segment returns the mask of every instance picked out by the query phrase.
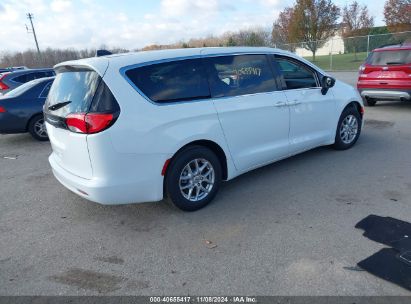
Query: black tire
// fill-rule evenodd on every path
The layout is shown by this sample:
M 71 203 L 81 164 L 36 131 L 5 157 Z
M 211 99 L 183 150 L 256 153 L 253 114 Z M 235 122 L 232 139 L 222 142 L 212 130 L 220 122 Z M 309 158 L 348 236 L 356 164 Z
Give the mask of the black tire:
M 346 150 L 354 146 L 358 139 L 361 133 L 362 122 L 362 118 L 360 114 L 357 109 L 353 106 L 346 108 L 341 115 L 338 124 L 336 132 L 335 142 L 333 146 L 336 150 Z M 346 119 L 350 119 L 350 116 L 355 117 L 357 124 L 357 131 L 354 137 L 349 141 L 349 137 L 343 138 L 346 132 L 342 131 L 343 125 L 347 123 Z M 352 128 L 349 132 L 352 134 Z
M 364 104 L 367 106 L 372 107 L 376 105 L 377 101 L 377 100 L 369 98 L 365 98 L 367 99 L 364 99 Z
M 184 211 L 196 211 L 206 206 L 213 200 L 219 189 L 222 179 L 222 170 L 220 161 L 213 151 L 203 146 L 189 146 L 178 153 L 172 160 L 167 170 L 165 181 L 166 190 L 169 198 L 176 207 Z M 188 169 L 187 165 L 194 163 L 195 165 L 195 160 L 204 160 L 208 162 L 208 164 L 203 170 L 208 170 L 204 173 L 214 172 L 214 182 L 210 188 L 208 188 L 211 183 L 208 183 L 208 179 L 203 179 L 204 177 L 196 174 L 196 170 L 191 171 L 193 172 L 192 178 L 188 178 L 188 175 L 183 175 L 193 168 Z M 190 189 L 180 190 L 180 183 L 183 183 L 182 187 L 194 185 L 191 193 L 185 193 L 187 197 L 195 194 L 198 190 L 200 195 L 202 190 L 194 184 L 201 185 L 203 189 L 207 188 L 210 192 L 203 192 L 204 197 L 195 201 L 190 200 L 181 193 Z M 200 161 L 200 168 L 207 164 L 206 162 Z M 188 181 L 180 180 L 180 176 L 185 176 Z M 194 179 L 198 177 L 198 181 Z M 187 186 L 183 184 L 187 182 Z M 207 176 L 211 179 L 210 175 Z
M 35 139 L 41 141 L 48 141 L 49 139 L 47 135 L 47 131 L 45 131 L 45 129 L 40 130 L 39 125 L 39 124 L 43 124 L 43 128 L 45 128 L 44 123 L 44 117 L 42 114 L 38 114 L 31 118 L 28 125 L 28 131 L 32 136 Z

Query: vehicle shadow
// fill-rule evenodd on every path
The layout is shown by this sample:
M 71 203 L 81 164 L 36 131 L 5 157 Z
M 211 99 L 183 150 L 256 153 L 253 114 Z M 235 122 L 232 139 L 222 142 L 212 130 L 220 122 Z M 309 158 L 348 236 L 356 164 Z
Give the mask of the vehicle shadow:
M 258 215 L 263 218 L 270 215 L 273 220 L 281 220 L 281 215 L 291 201 L 295 204 L 303 206 L 304 202 L 300 198 L 301 192 L 308 191 L 307 195 L 322 197 L 323 186 L 317 182 L 338 179 L 342 180 L 348 176 L 352 178 L 352 171 L 359 170 L 359 166 L 368 167 L 366 149 L 383 149 L 386 143 L 378 134 L 371 132 L 366 132 L 353 149 L 346 151 L 336 151 L 329 147 L 321 147 L 263 167 L 244 174 L 230 181 L 223 183 L 219 193 L 213 202 L 201 210 L 191 213 L 181 211 L 175 207 L 166 199 L 160 202 L 113 206 L 103 206 L 75 197 L 76 218 L 80 221 L 88 221 L 92 218 L 106 227 L 111 225 L 115 228 L 119 226 L 141 232 L 163 232 L 178 222 L 178 226 L 184 226 L 188 229 L 193 225 L 207 227 L 212 223 L 223 223 L 227 221 L 227 217 L 241 219 Z M 74 194 L 70 194 L 71 199 L 76 196 Z M 358 183 L 362 182 L 358 176 Z M 341 162 L 345 166 L 339 166 Z

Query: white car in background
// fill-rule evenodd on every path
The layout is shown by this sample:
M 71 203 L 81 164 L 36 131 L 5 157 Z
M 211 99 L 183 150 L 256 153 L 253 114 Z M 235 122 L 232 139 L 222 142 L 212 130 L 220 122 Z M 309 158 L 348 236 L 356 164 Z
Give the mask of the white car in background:
M 47 128 L 53 151 L 49 160 L 56 178 L 71 191 L 89 200 L 103 204 L 124 204 L 162 200 L 166 194 L 176 206 L 183 210 L 194 211 L 207 205 L 215 196 L 223 180 L 230 180 L 246 172 L 319 146 L 330 145 L 342 150 L 352 147 L 360 136 L 363 118 L 362 99 L 353 87 L 335 80 L 309 62 L 291 53 L 271 48 L 211 48 L 153 51 L 106 56 L 61 63 L 55 66 L 57 75 L 49 94 L 44 110 Z

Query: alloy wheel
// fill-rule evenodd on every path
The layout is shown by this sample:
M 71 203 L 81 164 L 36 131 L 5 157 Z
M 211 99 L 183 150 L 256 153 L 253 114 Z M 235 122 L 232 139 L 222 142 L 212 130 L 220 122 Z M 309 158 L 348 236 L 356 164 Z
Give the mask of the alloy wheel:
M 355 115 L 349 114 L 343 121 L 340 128 L 340 137 L 343 143 L 346 144 L 351 144 L 355 139 L 358 133 L 359 127 L 358 119 L 354 116 Z
M 190 201 L 195 202 L 199 201 L 207 197 L 212 190 L 214 185 L 215 179 L 215 172 L 213 167 L 211 163 L 205 159 L 199 158 L 191 161 L 184 167 L 181 173 L 179 180 L 179 185 L 181 193 L 183 197 Z
M 34 125 L 34 131 L 38 136 L 42 138 L 46 138 L 48 136 L 46 126 L 44 120 L 45 119 L 40 119 L 36 121 Z

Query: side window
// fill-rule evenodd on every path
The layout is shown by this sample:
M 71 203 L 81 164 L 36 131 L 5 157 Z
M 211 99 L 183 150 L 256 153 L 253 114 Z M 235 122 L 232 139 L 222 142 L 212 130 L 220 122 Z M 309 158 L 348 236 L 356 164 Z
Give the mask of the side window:
M 266 55 L 239 55 L 235 56 L 212 57 L 205 59 L 206 65 L 208 68 L 209 80 L 212 97 L 217 97 L 234 96 L 274 91 L 277 90 L 275 81 Z
M 47 98 L 49 92 L 52 84 L 52 82 L 50 82 L 46 84 L 43 89 L 39 97 L 42 98 Z
M 34 79 L 36 79 L 43 78 L 47 76 L 46 72 L 37 72 L 35 73 L 34 74 Z
M 27 76 L 30 74 L 25 74 L 12 78 L 12 81 L 20 83 L 25 83 L 29 81 L 28 79 L 27 81 Z
M 126 75 L 147 97 L 153 101 L 161 103 L 210 98 L 209 88 L 206 74 L 201 59 L 193 59 L 189 60 L 183 60 L 144 66 L 126 71 Z
M 294 89 L 311 88 L 318 87 L 315 72 L 310 69 L 302 63 L 295 60 L 280 57 L 276 59 L 278 67 L 282 73 L 287 87 L 287 89 Z
M 25 82 L 28 82 L 38 78 L 37 75 L 37 73 L 30 73 L 26 74 L 26 77 Z
M 20 83 L 25 83 L 36 79 L 45 77 L 45 72 L 34 72 L 30 73 L 24 74 L 23 75 L 13 78 L 13 81 Z

